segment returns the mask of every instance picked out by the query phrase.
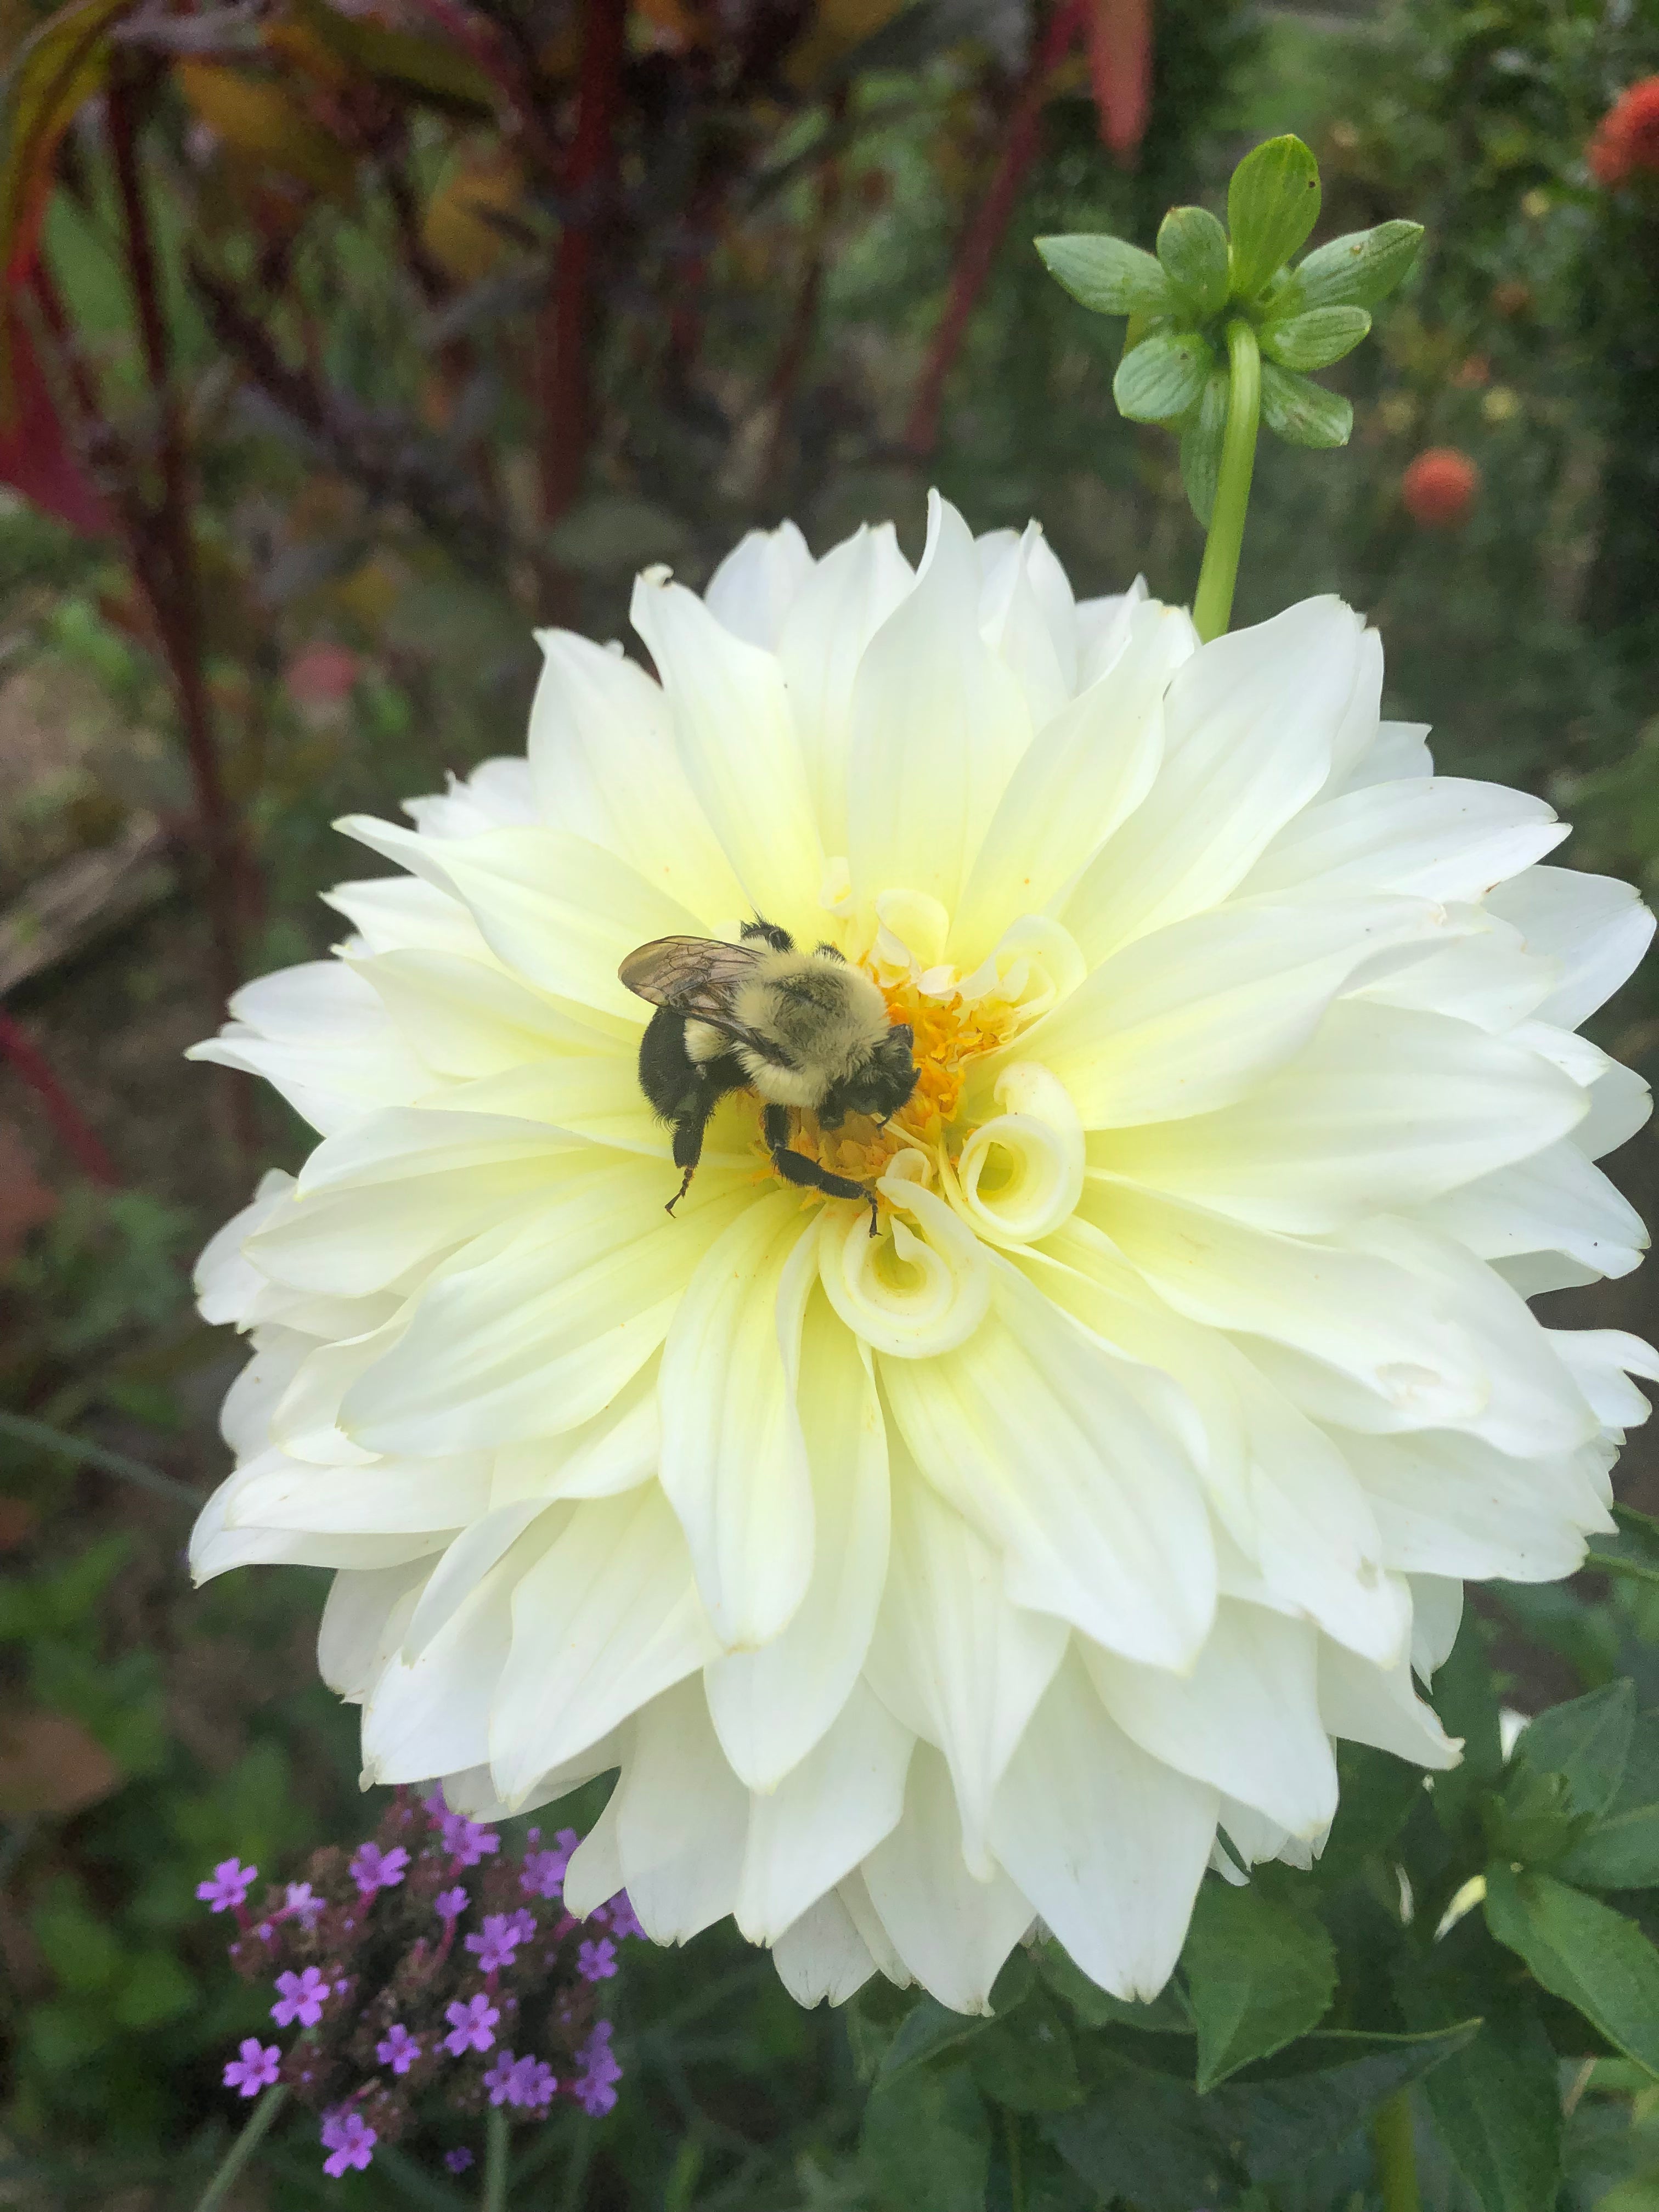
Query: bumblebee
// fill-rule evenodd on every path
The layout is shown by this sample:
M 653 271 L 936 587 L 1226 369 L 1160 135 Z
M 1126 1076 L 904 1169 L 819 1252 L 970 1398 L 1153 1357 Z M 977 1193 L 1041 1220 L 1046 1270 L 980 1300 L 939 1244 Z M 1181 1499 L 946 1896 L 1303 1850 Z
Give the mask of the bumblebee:
M 802 954 L 787 931 L 760 920 L 744 926 L 738 944 L 691 936 L 654 940 L 631 953 L 618 969 L 623 984 L 657 1008 L 641 1041 L 638 1070 L 644 1097 L 674 1132 L 672 1154 L 683 1181 L 665 1208 L 671 1214 L 689 1188 L 701 1157 L 707 1123 L 721 1097 L 748 1089 L 763 1103 L 763 1130 L 777 1173 L 793 1184 L 868 1201 L 876 1233 L 876 1200 L 868 1185 L 837 1174 L 790 1147 L 789 1109 L 811 1109 L 823 1129 L 836 1129 L 851 1112 L 884 1121 L 906 1104 L 917 1085 L 912 1027 L 892 1022 L 878 987 L 830 944 Z

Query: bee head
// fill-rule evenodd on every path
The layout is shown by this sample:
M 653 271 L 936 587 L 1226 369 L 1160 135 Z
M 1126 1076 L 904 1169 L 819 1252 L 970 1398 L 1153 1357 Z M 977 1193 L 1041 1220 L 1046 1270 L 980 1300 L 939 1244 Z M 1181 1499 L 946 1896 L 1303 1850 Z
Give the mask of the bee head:
M 884 1119 L 900 1110 L 911 1097 L 919 1078 L 913 1057 L 914 1030 L 908 1024 L 892 1024 L 858 1067 L 830 1087 L 819 1108 L 818 1117 L 824 1127 L 836 1127 L 848 1112 Z

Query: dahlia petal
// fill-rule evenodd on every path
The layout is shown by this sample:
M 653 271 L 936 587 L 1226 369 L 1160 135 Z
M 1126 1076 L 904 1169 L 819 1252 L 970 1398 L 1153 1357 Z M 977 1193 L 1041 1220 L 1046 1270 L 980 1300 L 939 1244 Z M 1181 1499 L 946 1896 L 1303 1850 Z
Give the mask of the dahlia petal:
M 978 1126 L 962 1149 L 950 1187 L 951 1200 L 980 1235 L 996 1245 L 1018 1246 L 1036 1241 L 1057 1231 L 1071 1218 L 1082 1189 L 1085 1163 L 1085 1135 L 1075 1107 L 1062 1084 L 1036 1061 L 1015 1061 L 1005 1067 L 994 1084 L 995 1100 L 1007 1110 Z
M 244 1255 L 244 1243 L 281 1206 L 294 1188 L 294 1178 L 284 1171 L 272 1170 L 262 1176 L 252 1200 L 219 1230 L 204 1249 L 195 1266 L 192 1282 L 202 1317 L 211 1324 L 240 1323 L 249 1305 L 267 1279 Z
M 858 667 L 869 641 L 914 586 L 914 572 L 900 550 L 890 523 L 861 529 L 828 553 L 803 583 L 784 619 L 776 649 L 787 687 L 823 847 L 828 854 L 844 852 L 847 842 L 847 772 L 852 699 Z
M 902 886 L 927 894 L 951 910 L 1011 772 L 1030 738 L 1029 717 L 1015 678 L 980 635 L 976 617 L 976 556 L 962 517 L 936 494 L 930 494 L 928 543 L 915 586 L 871 640 L 859 666 L 851 706 L 848 779 L 848 854 L 854 891 L 866 902 L 889 888 Z
M 219 1036 L 189 1047 L 184 1057 L 193 1061 L 216 1064 L 258 1076 L 269 1082 L 301 1118 L 325 1136 L 348 1126 L 363 1113 L 382 1106 L 405 1103 L 430 1087 L 431 1075 L 395 1036 L 376 1001 L 369 1008 L 353 1042 L 268 1037 L 240 1023 L 231 1023 Z
M 227 1528 L 210 1501 L 196 1525 L 190 1547 L 190 1566 L 193 1583 L 198 1587 L 234 1568 L 252 1565 L 285 1565 L 332 1569 L 374 1569 L 423 1559 L 441 1549 L 449 1540 L 449 1532 L 421 1532 L 401 1535 L 319 1534 L 315 1532 Z
M 817 569 L 805 538 L 793 522 L 787 520 L 775 530 L 751 529 L 717 566 L 703 593 L 705 605 L 735 637 L 768 651 L 775 650 L 791 609 Z
M 370 985 L 406 1045 L 437 1073 L 463 1079 L 501 1073 L 563 1052 L 606 1052 L 636 1042 L 637 1026 L 565 1004 L 526 987 L 493 965 L 448 953 L 411 949 L 350 959 L 346 963 Z
M 742 896 L 732 870 L 691 789 L 675 750 L 669 708 L 660 686 L 619 651 L 601 647 L 567 630 L 538 632 L 544 661 L 531 711 L 527 748 L 538 809 L 546 824 L 603 847 L 629 863 L 646 880 L 706 921 L 743 910 Z
M 539 1501 L 613 1496 L 655 1476 L 662 1451 L 658 1391 L 659 1360 L 650 1359 L 603 1409 L 578 1427 L 555 1437 L 541 1437 L 501 1446 L 496 1450 L 490 1500 L 496 1507 L 523 1499 Z
M 1154 788 L 1087 867 L 1060 915 L 1092 963 L 1135 938 L 1211 908 L 1232 892 L 1272 838 L 1323 785 L 1330 772 L 1332 741 L 1362 674 L 1363 622 L 1338 599 L 1324 597 L 1303 602 L 1270 621 L 1206 643 L 1174 674 L 1164 702 L 1164 760 Z
M 672 1140 L 666 1124 L 646 1100 L 638 1079 L 636 1046 L 623 1051 L 562 1054 L 454 1086 L 441 1097 L 443 1109 L 526 1121 L 544 1127 L 550 1138 L 628 1151 L 668 1163 Z M 734 1164 L 752 1167 L 752 1152 L 731 1155 L 710 1145 L 706 1146 L 702 1159 L 712 1168 Z M 668 1170 L 671 1196 L 678 1176 Z
M 334 908 L 349 921 L 362 941 L 352 949 L 374 956 L 408 949 L 434 951 L 487 964 L 495 962 L 469 911 L 454 895 L 416 877 L 402 875 L 349 881 L 322 894 L 323 902 Z
M 427 1560 L 421 1559 L 381 1569 L 336 1571 L 319 1621 L 318 1641 L 319 1673 L 327 1686 L 349 1702 L 360 1702 L 398 1650 L 430 1571 Z
M 930 1746 L 918 1743 L 910 1762 L 902 1819 L 863 1863 L 863 1875 L 872 1904 L 905 1968 L 937 2001 L 956 2013 L 988 2014 L 991 1988 L 1010 1951 L 1026 1932 L 1033 1916 L 1032 1906 L 1000 1869 L 988 1883 L 973 1879 L 962 1856 L 960 1830 L 946 1762 Z
M 1019 1739 L 1064 1655 L 1068 1635 L 1060 1620 L 1010 1604 L 999 1555 L 918 1474 L 896 1437 L 899 1478 L 895 1486 L 893 1557 L 866 1673 L 877 1693 L 908 1730 L 936 1746 L 946 1757 L 963 1831 L 963 1855 L 975 1880 L 990 1880 L 993 1868 L 985 1833 L 991 1802 Z
M 811 1471 L 795 1399 L 803 1321 L 817 1260 L 816 1246 L 797 1198 L 787 1189 L 752 1201 L 708 1247 L 685 1290 L 664 1345 L 659 1386 L 663 1437 L 660 1482 L 684 1529 L 700 1589 L 715 1633 L 727 1650 L 762 1647 L 786 1626 L 804 1598 L 813 1566 L 813 1502 Z
M 1652 1094 L 1648 1083 L 1633 1070 L 1612 1061 L 1589 1088 L 1587 1117 L 1572 1133 L 1573 1140 L 1590 1159 L 1599 1159 L 1627 1142 L 1645 1126 L 1652 1112 Z
M 1343 1437 L 1343 1455 L 1363 1485 L 1381 1534 L 1384 1557 L 1390 1568 L 1443 1577 L 1542 1583 L 1574 1572 L 1583 1562 L 1585 1531 L 1610 1529 L 1612 1522 L 1571 1454 L 1533 1460 L 1510 1458 L 1473 1437 L 1453 1432 L 1425 1431 L 1394 1437 Z
M 477 1453 L 459 1459 L 381 1461 L 370 1466 L 321 1468 L 288 1459 L 256 1476 L 240 1490 L 227 1514 L 227 1526 L 308 1529 L 320 1533 L 381 1534 L 466 1528 L 488 1504 L 490 1472 L 488 1455 Z
M 900 1431 L 926 1478 L 1002 1554 L 1012 1601 L 1066 1620 L 1108 1647 L 1155 1664 L 1185 1667 L 1200 1648 L 1213 1616 L 1214 1554 L 1203 1503 L 1179 1430 L 1160 1416 L 1176 1393 L 1158 1377 L 1095 1344 L 1012 1269 L 999 1274 L 997 1307 L 969 1346 L 926 1362 L 882 1358 L 881 1378 Z
M 519 1583 L 514 1596 L 512 1649 L 491 1712 L 489 1759 L 502 1797 L 515 1803 L 544 1772 L 597 1741 L 629 1714 L 702 1665 L 717 1649 L 695 1588 L 683 1534 L 659 1486 L 648 1485 L 615 1498 L 582 1502 L 552 1547 Z
M 824 2002 L 835 2007 L 848 2000 L 877 1969 L 841 1897 L 833 1891 L 817 1900 L 773 1943 L 773 1956 L 780 1977 L 795 2002 L 809 2008 Z
M 543 1512 L 549 1510 L 550 1500 L 520 1500 L 483 1513 L 462 1528 L 428 1573 L 407 1622 L 399 1648 L 404 1659 L 412 1665 L 479 1584 Z M 551 1534 L 568 1523 L 568 1512 L 551 1526 Z
M 1633 971 L 1651 941 L 1656 920 L 1633 888 L 1617 880 L 1571 870 L 1537 866 L 1492 893 L 1492 909 L 1521 930 L 1533 952 L 1561 959 L 1565 969 L 1553 993 L 1540 1009 L 1540 1018 L 1568 1029 L 1575 1028 L 1611 997 Z
M 475 1089 L 469 1085 L 442 1093 L 440 1105 L 391 1108 L 363 1117 L 353 1127 L 320 1142 L 304 1163 L 295 1194 L 307 1199 L 320 1192 L 366 1188 L 464 1170 L 490 1169 L 531 1158 L 545 1158 L 573 1149 L 564 1132 L 535 1118 L 453 1109 L 448 1102 Z M 298 1218 L 292 1206 L 277 1218 Z
M 902 1155 L 877 1187 L 896 1211 L 886 1237 L 870 1237 L 868 1217 L 861 1209 L 823 1208 L 817 1243 L 820 1277 L 830 1303 L 846 1327 L 876 1350 L 899 1359 L 926 1359 L 953 1349 L 970 1339 L 990 1306 L 991 1279 L 984 1246 L 944 1200 L 902 1170 L 920 1155 Z M 916 1228 L 896 1218 L 897 1210 L 909 1214 Z
M 1133 609 L 1125 646 L 1109 677 L 1097 682 L 1041 730 L 1010 776 L 969 872 L 954 927 L 965 963 L 994 944 L 1012 915 L 1046 911 L 1060 907 L 1092 854 L 1145 799 L 1157 774 L 1163 750 L 1163 699 L 1173 672 L 1196 648 L 1190 624 L 1182 612 L 1151 603 Z
M 1320 1710 L 1325 1726 L 1334 1736 L 1388 1751 L 1413 1765 L 1442 1771 L 1458 1765 L 1462 1742 L 1446 1736 L 1433 1710 L 1418 1697 L 1413 1681 L 1409 1653 L 1390 1669 L 1378 1667 L 1322 1637 L 1319 1653 Z
M 450 1808 L 476 1821 L 491 1824 L 552 1804 L 596 1778 L 619 1768 L 627 1754 L 633 1734 L 631 1719 L 578 1755 L 542 1775 L 528 1791 L 509 1805 L 497 1795 L 488 1762 L 442 1777 L 441 1791 Z M 596 1902 L 606 1902 L 622 1885 L 619 1877 L 612 1880 Z
M 514 1596 L 523 1577 L 554 1540 L 559 1522 L 551 1517 L 527 1529 L 471 1587 L 410 1659 L 395 1654 L 363 1700 L 362 1751 L 365 1769 L 383 1783 L 410 1783 L 483 1763 L 488 1757 L 490 1711 L 511 1648 Z
M 1149 594 L 1144 576 L 1137 576 L 1127 592 L 1075 603 L 1075 618 L 1079 653 L 1078 690 L 1082 691 L 1098 680 L 1113 667 L 1127 644 L 1134 609 L 1147 603 Z M 1198 641 L 1194 631 L 1191 636 L 1191 649 L 1196 650 Z M 1171 610 L 1186 619 L 1183 610 Z
M 1427 742 L 1431 726 L 1381 720 L 1377 725 L 1370 744 L 1354 763 L 1341 787 L 1346 792 L 1391 782 L 1422 780 L 1433 775 L 1433 764 Z
M 737 1925 L 751 1942 L 774 1942 L 813 1903 L 852 1872 L 897 1825 L 904 1808 L 906 1777 L 915 1741 L 866 1686 L 860 1682 L 827 1733 L 772 1792 L 749 1800 L 747 1841 L 735 1905 Z
M 915 1978 L 899 1954 L 873 1903 L 862 1871 L 849 1875 L 836 1887 L 836 1894 L 848 1913 L 857 1933 L 883 1977 L 896 1988 L 912 1986 Z
M 814 919 L 823 863 L 805 771 L 776 658 L 732 635 L 695 594 L 651 571 L 636 583 L 631 609 L 632 623 L 653 655 L 672 714 L 678 752 L 688 780 L 753 911 L 805 937 Z
M 811 1476 L 814 1541 L 811 1577 L 799 1610 L 780 1634 L 755 1650 L 727 1652 L 707 1668 L 705 1683 L 712 1718 L 727 1759 L 750 1790 L 769 1791 L 811 1750 L 846 1703 L 865 1660 L 889 1566 L 888 1439 L 867 1349 L 815 1301 L 807 1307 L 797 1396 Z
M 1322 1832 L 1337 1810 L 1337 1772 L 1316 1700 L 1317 1632 L 1311 1622 L 1288 1619 L 1258 1607 L 1223 1600 L 1214 1626 L 1190 1675 L 1137 1665 L 1085 1642 L 1079 1647 L 1093 1687 L 1116 1725 L 1141 1749 L 1167 1766 L 1255 1807 L 1291 1832 L 1309 1836 Z
M 981 632 L 1013 675 L 1024 696 L 1031 730 L 1041 730 L 1070 702 L 1076 690 L 1078 654 L 1074 604 L 1068 580 L 1039 526 L 1033 522 L 992 565 L 983 579 L 980 605 Z
M 694 1677 L 671 1687 L 642 1708 L 635 1719 L 632 1741 L 615 1794 L 617 1845 L 623 1886 L 641 1923 L 653 1942 L 682 1943 L 732 1912 L 737 1901 L 750 1801 L 724 1759 L 714 1733 L 700 1681 Z
M 494 830 L 452 842 L 436 842 L 369 817 L 357 816 L 342 819 L 335 827 L 463 901 L 492 952 L 536 987 L 584 1008 L 644 1024 L 643 1004 L 620 983 L 617 969 L 629 952 L 658 936 L 700 933 L 707 919 L 697 916 L 617 855 L 584 839 L 541 827 Z
M 1407 957 L 1401 965 L 1363 971 L 1351 990 L 1355 999 L 1462 1020 L 1492 1034 L 1512 1031 L 1547 999 L 1559 975 L 1559 963 L 1528 952 L 1520 933 L 1485 909 L 1455 905 L 1446 908 L 1447 939 Z
M 403 810 L 425 835 L 449 838 L 470 836 L 483 830 L 533 823 L 537 817 L 533 781 L 526 758 L 496 756 L 482 762 L 463 780 L 450 772 L 446 792 L 404 800 Z
M 1141 938 L 1103 963 L 1064 1002 L 1022 1035 L 1008 1054 L 1042 1061 L 1065 1084 L 1086 1127 L 1120 1127 L 1182 1118 L 1228 1105 L 1305 1046 L 1334 996 L 1375 957 L 1397 947 L 1428 950 L 1444 921 L 1439 910 L 1421 902 L 1382 898 L 1352 901 L 1316 912 L 1310 908 L 1231 909 L 1195 916 Z
M 371 1450 L 448 1452 L 568 1431 L 604 1408 L 663 1341 L 680 1296 L 705 1251 L 750 1198 L 747 1188 L 706 1171 L 672 1222 L 664 1219 L 659 1178 L 641 1164 L 614 1154 L 573 1166 L 523 1228 L 501 1227 L 462 1248 L 426 1282 L 403 1336 L 348 1389 L 341 1407 L 341 1425 Z
M 1642 1219 L 1607 1177 L 1571 1141 L 1561 1141 L 1450 1191 L 1422 1209 L 1421 1218 L 1486 1261 L 1536 1252 L 1561 1251 L 1596 1276 L 1621 1277 L 1638 1267 L 1649 1242 Z
M 1092 1688 L 1080 1657 L 1073 1654 L 1059 1673 L 1021 1741 L 998 1795 L 991 1824 L 992 1845 L 1025 1895 L 1083 1970 L 1102 1986 L 1124 2001 L 1150 2000 L 1162 1990 L 1174 1967 L 1214 1837 L 1218 1803 L 1214 1789 L 1176 1772 L 1133 1744 L 1115 1723 Z
M 1331 765 L 1322 794 L 1339 792 L 1374 746 L 1380 726 L 1379 714 L 1384 671 L 1384 659 L 1381 637 L 1368 628 L 1361 637 L 1354 684 L 1331 740 Z
M 1659 1382 L 1659 1352 L 1632 1334 L 1617 1330 L 1550 1330 L 1542 1332 L 1554 1352 L 1576 1381 L 1603 1427 L 1619 1431 L 1644 1424 L 1650 1415 L 1650 1402 L 1627 1379 L 1633 1374 Z
M 264 1325 L 252 1334 L 253 1355 L 233 1380 L 220 1413 L 221 1434 L 240 1462 L 257 1455 L 269 1445 L 271 1415 L 308 1357 L 319 1348 L 316 1339 L 285 1327 Z
M 1569 834 L 1546 802 L 1498 785 L 1442 776 L 1419 783 L 1395 783 L 1351 792 L 1301 812 L 1283 829 L 1237 888 L 1237 897 L 1282 903 L 1304 894 L 1323 902 L 1334 896 L 1388 892 L 1439 901 L 1478 903 L 1498 885 L 1528 867 Z
M 583 1921 L 626 1886 L 619 1845 L 619 1778 L 597 1821 L 571 1855 L 562 1887 L 564 1907 L 576 1918 Z M 625 1749 L 631 1747 L 634 1729 L 631 1721 L 627 1728 Z
M 1413 1600 L 1413 1616 L 1412 1669 L 1425 1684 L 1430 1683 L 1453 1649 L 1462 1621 L 1464 1605 L 1463 1583 L 1459 1580 L 1436 1575 L 1416 1574 L 1408 1577 Z
M 1242 1099 L 1210 1115 L 1095 1134 L 1089 1141 L 1091 1172 L 1200 1203 L 1263 1228 L 1316 1235 L 1378 1212 L 1417 1206 L 1544 1148 L 1572 1130 L 1586 1112 L 1586 1094 L 1543 1059 L 1456 1021 L 1359 1000 L 1336 1002 L 1307 1046 Z M 1526 1176 L 1533 1163 L 1507 1172 Z

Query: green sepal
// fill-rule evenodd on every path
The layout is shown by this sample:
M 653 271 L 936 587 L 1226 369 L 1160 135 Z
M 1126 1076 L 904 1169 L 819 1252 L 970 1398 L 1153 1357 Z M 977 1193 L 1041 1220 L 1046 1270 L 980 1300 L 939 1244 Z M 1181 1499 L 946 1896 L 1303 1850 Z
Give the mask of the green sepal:
M 1231 297 L 1243 301 L 1253 300 L 1305 241 L 1318 217 L 1322 200 L 1317 166 L 1310 149 L 1298 138 L 1289 134 L 1264 142 L 1247 155 L 1234 171 L 1227 192 Z
M 1188 1997 L 1198 2030 L 1197 2088 L 1203 2094 L 1245 2066 L 1271 2057 L 1315 2027 L 1331 2005 L 1338 1975 L 1331 1938 L 1316 1919 L 1271 1898 L 1255 1884 L 1232 1887 L 1218 1876 L 1206 1880 L 1199 1892 L 1182 1957 Z
M 1079 302 L 1093 312 L 1108 314 L 1170 314 L 1180 305 L 1165 272 L 1153 255 L 1107 234 L 1047 236 L 1034 240 L 1036 250 L 1051 275 Z
M 1203 527 L 1209 528 L 1216 495 L 1229 401 L 1230 383 L 1227 370 L 1218 368 L 1212 370 L 1198 404 L 1182 426 L 1180 462 L 1184 488 L 1194 516 Z
M 1495 1939 L 1521 1957 L 1543 1987 L 1570 2004 L 1615 2048 L 1659 2079 L 1659 1954 L 1632 1920 L 1548 1875 L 1496 1863 L 1487 1870 L 1486 1920 Z
M 1558 1870 L 1562 1877 L 1577 1886 L 1600 1889 L 1624 1890 L 1659 1886 L 1659 1711 L 1643 1715 L 1635 1723 L 1623 1776 L 1615 1795 L 1587 1834 L 1578 1839 Z
M 1316 249 L 1301 264 L 1293 278 L 1300 307 L 1310 308 L 1339 306 L 1374 307 L 1404 280 L 1415 262 L 1425 234 L 1420 224 L 1395 219 L 1366 231 L 1346 234 Z
M 1259 337 L 1264 357 L 1291 371 L 1311 371 L 1328 367 L 1353 349 L 1368 334 L 1372 321 L 1368 312 L 1358 307 L 1338 306 L 1318 307 L 1263 324 Z
M 1185 206 L 1171 209 L 1164 218 L 1157 237 L 1157 258 L 1185 305 L 1197 321 L 1206 321 L 1221 312 L 1228 297 L 1229 258 L 1227 234 L 1218 219 L 1203 208 Z
M 1114 379 L 1113 392 L 1119 411 L 1130 420 L 1153 422 L 1170 422 L 1185 415 L 1199 403 L 1215 361 L 1212 349 L 1204 338 L 1194 332 L 1159 332 L 1124 356 Z
M 1659 1583 L 1659 1520 L 1621 1504 L 1614 1504 L 1611 1510 L 1617 1527 L 1616 1534 L 1592 1534 L 1588 1540 L 1589 1559 L 1586 1564 L 1609 1572 L 1649 1583 Z
M 1261 419 L 1266 427 L 1287 443 L 1307 447 L 1330 448 L 1346 445 L 1352 428 L 1352 407 L 1346 398 L 1266 360 L 1261 366 Z

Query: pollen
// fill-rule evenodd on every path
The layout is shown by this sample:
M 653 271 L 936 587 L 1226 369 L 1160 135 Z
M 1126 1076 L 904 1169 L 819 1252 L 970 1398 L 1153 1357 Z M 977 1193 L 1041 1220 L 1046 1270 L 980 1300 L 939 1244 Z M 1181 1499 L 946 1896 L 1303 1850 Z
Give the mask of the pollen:
M 908 1023 L 912 1027 L 918 1085 L 906 1106 L 883 1126 L 866 1115 L 850 1115 L 838 1130 L 823 1130 L 810 1109 L 793 1115 L 793 1146 L 833 1172 L 873 1186 L 903 1151 L 920 1151 L 939 1165 L 953 1160 L 971 1130 L 961 1121 L 963 1094 L 971 1062 L 1003 1045 L 1024 1024 L 1020 1009 L 999 995 L 965 1000 L 958 991 L 922 990 L 913 980 L 893 985 L 877 975 L 893 1024 Z M 808 1190 L 803 1194 L 806 1203 L 822 1203 L 823 1194 Z M 885 1214 L 885 1200 L 878 1198 L 878 1208 Z

